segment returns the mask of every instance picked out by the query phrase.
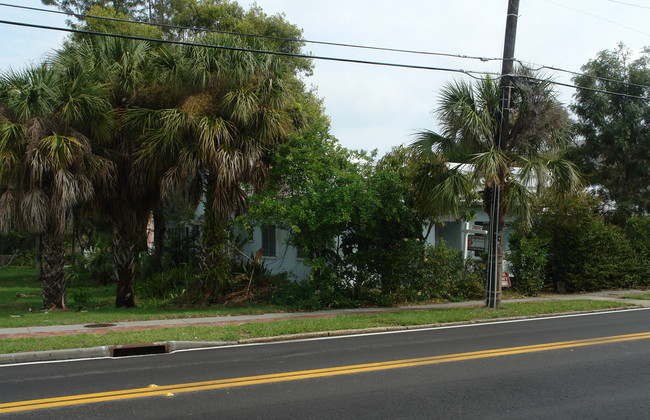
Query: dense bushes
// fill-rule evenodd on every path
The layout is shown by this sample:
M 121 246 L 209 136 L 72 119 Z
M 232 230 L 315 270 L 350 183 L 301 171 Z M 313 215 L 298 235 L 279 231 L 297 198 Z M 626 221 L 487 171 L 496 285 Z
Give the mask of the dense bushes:
M 512 279 L 511 289 L 515 292 L 528 296 L 535 296 L 541 291 L 544 285 L 546 277 L 547 255 L 547 245 L 543 239 L 537 236 L 533 235 L 528 236 L 520 232 L 513 232 L 509 238 L 510 252 L 508 258 L 511 267 Z
M 385 281 L 379 281 L 379 277 L 364 272 L 364 266 L 358 266 L 358 277 L 361 281 L 340 278 L 330 269 L 325 266 L 317 267 L 317 272 L 321 269 L 318 277 L 313 276 L 309 282 L 297 283 L 288 282 L 280 284 L 275 291 L 272 299 L 273 303 L 305 310 L 333 307 L 370 306 L 391 306 L 397 304 L 440 299 L 456 301 L 483 298 L 485 288 L 485 265 L 476 259 L 464 260 L 460 252 L 449 248 L 443 242 L 433 247 L 416 239 L 403 239 L 402 245 L 392 260 L 392 277 L 390 281 L 385 278 L 388 273 L 383 273 L 382 277 Z
M 599 201 L 584 194 L 547 203 L 543 210 L 537 216 L 532 231 L 525 233 L 516 233 L 511 239 L 511 251 L 510 259 L 515 277 L 513 288 L 523 293 L 534 294 L 540 290 L 542 283 L 556 287 L 561 291 L 575 292 L 644 286 L 649 285 L 647 256 L 642 251 L 647 240 L 646 220 L 632 220 L 627 230 L 636 234 L 632 241 L 622 228 L 607 223 L 599 212 Z
M 472 259 L 464 260 L 461 252 L 447 247 L 445 243 L 441 242 L 435 246 L 426 245 L 422 246 L 421 261 L 415 261 L 408 280 L 402 284 L 407 298 L 411 301 L 434 299 L 444 299 L 456 301 L 479 298 L 483 297 L 485 292 L 485 278 L 486 268 L 482 262 Z

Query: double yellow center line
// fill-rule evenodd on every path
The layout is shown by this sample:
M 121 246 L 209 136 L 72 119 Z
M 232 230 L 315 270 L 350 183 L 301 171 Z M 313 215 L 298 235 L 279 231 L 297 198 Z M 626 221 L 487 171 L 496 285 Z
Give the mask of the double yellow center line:
M 263 375 L 217 380 L 161 386 L 151 385 L 147 387 L 115 391 L 14 402 L 0 404 L 0 413 L 4 413 L 101 402 L 156 396 L 169 396 L 180 393 L 281 382 L 340 375 L 443 363 L 528 353 L 636 340 L 650 339 L 650 332 L 542 344 L 463 353 L 363 364 Z

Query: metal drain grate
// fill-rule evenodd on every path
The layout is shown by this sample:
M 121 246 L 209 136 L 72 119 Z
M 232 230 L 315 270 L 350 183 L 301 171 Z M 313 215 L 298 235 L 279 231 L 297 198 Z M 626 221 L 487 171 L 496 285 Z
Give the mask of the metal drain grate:
M 145 344 L 138 344 L 124 345 L 114 346 L 110 347 L 110 351 L 111 357 L 120 357 L 142 355 L 146 355 L 161 354 L 168 353 L 168 343 L 160 344 L 149 343 Z

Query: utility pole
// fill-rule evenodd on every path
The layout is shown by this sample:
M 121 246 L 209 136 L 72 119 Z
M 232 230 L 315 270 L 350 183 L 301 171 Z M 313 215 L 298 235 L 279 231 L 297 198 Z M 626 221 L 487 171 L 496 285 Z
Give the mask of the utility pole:
M 505 220 L 501 220 L 503 216 L 501 211 L 502 185 L 493 186 L 490 210 L 490 224 L 488 234 L 488 274 L 486 292 L 486 307 L 498 308 L 501 300 L 501 276 L 503 265 L 503 247 L 502 237 Z M 519 0 L 508 0 L 508 4 L 504 46 L 501 77 L 501 86 L 499 106 L 499 113 L 500 119 L 494 146 L 500 150 L 508 140 L 506 137 L 508 133 L 510 92 L 512 85 L 512 75 L 514 68 L 514 53 L 519 6 Z M 505 179 L 505 174 L 502 174 L 501 179 Z

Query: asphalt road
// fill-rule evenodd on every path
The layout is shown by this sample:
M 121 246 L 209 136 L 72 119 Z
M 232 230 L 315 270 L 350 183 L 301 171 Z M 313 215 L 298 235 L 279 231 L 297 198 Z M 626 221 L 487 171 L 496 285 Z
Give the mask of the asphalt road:
M 0 418 L 124 418 L 327 418 L 574 418 L 631 419 L 650 418 L 650 309 L 506 322 L 405 332 L 231 347 L 148 356 L 6 366 L 0 367 Z

